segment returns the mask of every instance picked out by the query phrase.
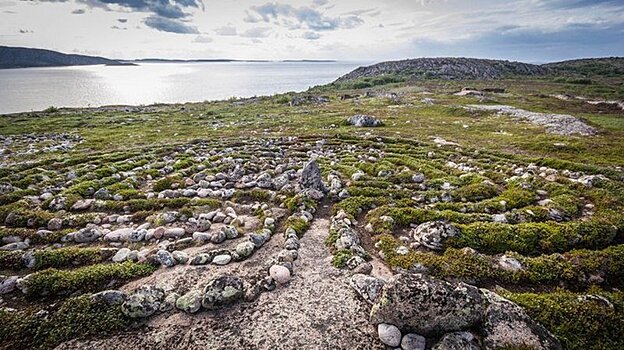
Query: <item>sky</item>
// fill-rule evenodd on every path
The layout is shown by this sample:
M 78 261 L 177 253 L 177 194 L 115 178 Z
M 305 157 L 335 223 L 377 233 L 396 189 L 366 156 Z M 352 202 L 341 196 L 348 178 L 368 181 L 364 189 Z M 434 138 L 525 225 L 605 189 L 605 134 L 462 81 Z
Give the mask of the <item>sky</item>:
M 303 1 L 205 0 L 0 0 L 0 45 L 44 48 L 69 53 L 76 53 L 126 59 L 154 57 L 188 59 L 211 58 L 258 59 L 331 59 L 355 61 L 376 61 L 423 57 L 456 56 L 517 60 L 538 63 L 585 57 L 624 56 L 624 0 L 309 0 Z

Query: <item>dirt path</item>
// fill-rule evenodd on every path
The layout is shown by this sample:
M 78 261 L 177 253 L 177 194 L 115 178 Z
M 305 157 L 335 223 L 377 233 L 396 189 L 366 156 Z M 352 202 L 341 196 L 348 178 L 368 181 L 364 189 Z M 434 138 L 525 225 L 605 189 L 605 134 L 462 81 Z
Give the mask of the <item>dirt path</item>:
M 328 207 L 321 209 L 309 229 L 301 240 L 300 257 L 295 263 L 295 274 L 289 284 L 271 292 L 263 293 L 254 303 L 241 303 L 222 310 L 211 312 L 203 311 L 194 315 L 173 311 L 150 319 L 144 328 L 100 339 L 73 341 L 60 345 L 57 349 L 107 349 L 130 348 L 155 349 L 190 349 L 194 348 L 213 349 L 385 349 L 376 336 L 376 330 L 368 321 L 368 305 L 356 298 L 355 294 L 349 286 L 346 272 L 334 268 L 331 264 L 331 254 L 324 244 L 329 228 Z M 274 237 L 265 253 L 276 250 L 280 237 Z M 233 269 L 240 270 L 243 266 L 233 265 Z M 244 263 L 250 266 L 254 263 L 249 260 Z

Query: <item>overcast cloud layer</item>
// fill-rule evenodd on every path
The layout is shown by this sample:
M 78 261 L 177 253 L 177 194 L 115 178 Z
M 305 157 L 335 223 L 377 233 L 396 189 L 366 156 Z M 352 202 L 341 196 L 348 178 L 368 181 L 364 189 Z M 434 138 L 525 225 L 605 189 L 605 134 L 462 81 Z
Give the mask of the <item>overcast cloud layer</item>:
M 537 62 L 553 61 L 579 57 L 624 56 L 624 0 L 618 0 L 419 0 L 309 0 L 305 1 L 193 0 L 0 0 L 0 45 L 46 48 L 71 53 L 93 54 L 124 59 L 150 57 L 175 58 L 308 59 L 333 59 L 370 61 L 428 56 L 462 56 L 496 58 Z

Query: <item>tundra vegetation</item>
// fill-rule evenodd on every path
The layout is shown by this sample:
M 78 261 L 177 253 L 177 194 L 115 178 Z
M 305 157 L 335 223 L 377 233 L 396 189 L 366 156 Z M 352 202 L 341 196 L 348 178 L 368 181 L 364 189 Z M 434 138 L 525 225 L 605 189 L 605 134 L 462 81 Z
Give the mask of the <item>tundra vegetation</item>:
M 398 72 L 371 77 L 356 77 L 298 93 L 187 104 L 81 109 L 51 108 L 45 111 L 1 116 L 0 129 L 3 141 L 0 157 L 0 272 L 1 278 L 0 343 L 2 348 L 52 348 L 70 339 L 96 337 L 137 327 L 137 321 L 117 303 L 107 304 L 90 296 L 113 288 L 129 293 L 133 282 L 174 265 L 200 264 L 203 258 L 213 259 L 209 269 L 218 269 L 220 264 L 239 264 L 248 252 L 243 242 L 252 241 L 251 251 L 263 249 L 260 241 L 285 239 L 286 246 L 304 237 L 313 220 L 305 215 L 347 215 L 362 238 L 365 260 L 378 259 L 395 273 L 415 270 L 447 281 L 461 281 L 496 292 L 524 308 L 528 315 L 543 325 L 568 349 L 624 349 L 624 136 L 624 84 L 619 61 L 561 64 L 549 75 L 478 80 L 418 79 Z M 541 126 L 494 111 L 467 108 L 474 104 L 511 106 L 532 112 L 573 116 L 597 131 L 593 136 L 551 133 Z M 301 195 L 298 178 L 313 154 L 329 193 L 321 200 Z M 328 229 L 325 241 L 336 268 L 347 269 L 355 251 L 336 248 L 341 233 Z M 378 127 L 356 127 L 344 121 L 355 115 L 370 115 L 384 122 Z M 438 237 L 422 234 L 426 223 L 440 222 L 453 228 Z M 241 246 L 221 254 L 216 245 L 230 242 Z M 179 285 L 172 289 L 182 295 L 190 286 Z M 279 282 L 281 270 L 272 268 L 271 276 Z M 331 208 L 327 213 L 319 209 L 319 201 Z

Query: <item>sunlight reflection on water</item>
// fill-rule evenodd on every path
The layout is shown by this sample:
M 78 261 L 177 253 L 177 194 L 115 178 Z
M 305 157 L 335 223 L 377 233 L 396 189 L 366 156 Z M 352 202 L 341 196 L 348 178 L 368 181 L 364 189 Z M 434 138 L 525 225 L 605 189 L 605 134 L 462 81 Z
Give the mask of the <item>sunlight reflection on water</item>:
M 290 91 L 301 91 L 315 85 L 328 83 L 362 64 L 351 62 L 308 63 L 304 62 L 264 62 L 260 63 L 240 62 L 222 63 L 142 63 L 137 66 L 89 66 L 11 69 L 0 70 L 0 113 L 6 113 L 44 109 L 50 106 L 65 107 L 81 107 L 120 104 L 136 105 L 158 103 L 168 103 L 222 99 L 234 96 L 241 97 L 271 94 Z

